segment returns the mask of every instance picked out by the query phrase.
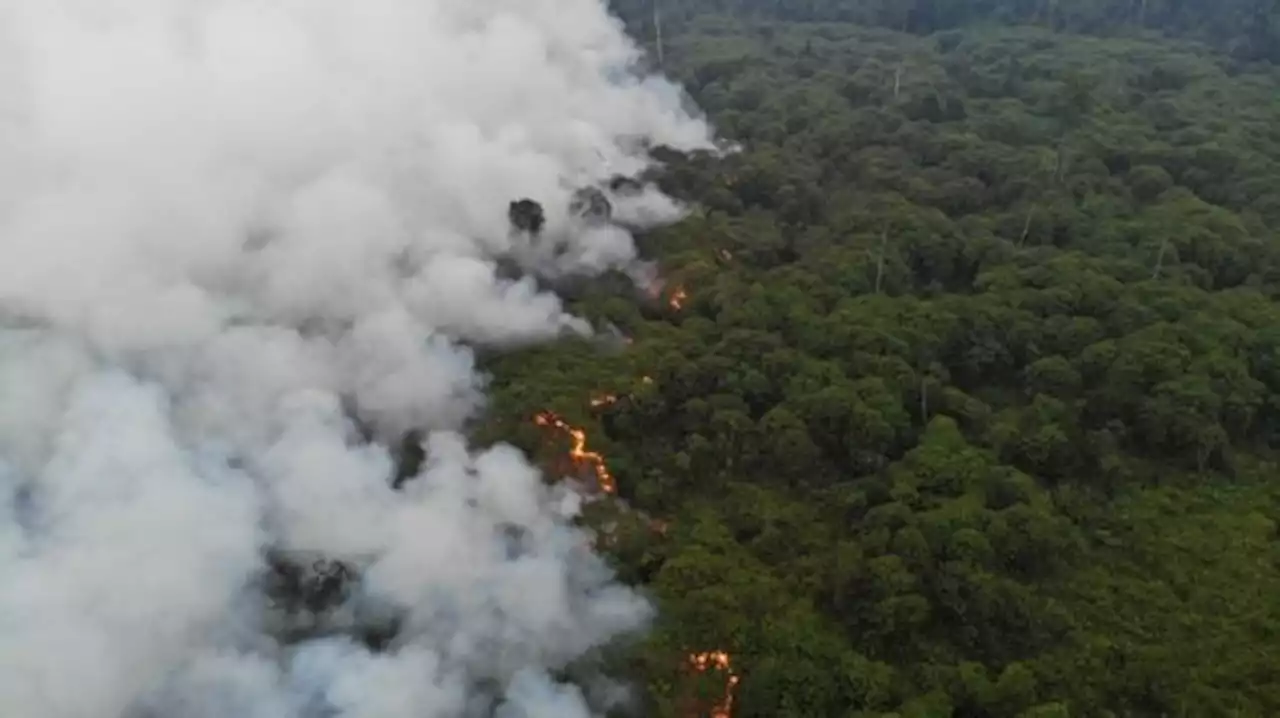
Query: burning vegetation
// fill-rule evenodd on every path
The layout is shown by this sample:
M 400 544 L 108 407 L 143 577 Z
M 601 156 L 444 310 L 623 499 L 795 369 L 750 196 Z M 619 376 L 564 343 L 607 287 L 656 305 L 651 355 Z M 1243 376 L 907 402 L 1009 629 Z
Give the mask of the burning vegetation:
M 696 675 L 714 673 L 724 677 L 723 693 L 713 700 L 694 707 L 689 718 L 732 718 L 737 689 L 741 679 L 734 669 L 729 653 L 721 649 L 689 654 L 687 658 L 687 667 Z M 534 415 L 534 422 L 539 426 L 549 428 L 568 435 L 572 442 L 567 458 L 577 467 L 588 466 L 595 476 L 597 484 L 603 493 L 616 495 L 616 483 L 603 455 L 588 448 L 588 438 L 585 430 L 572 425 L 551 411 L 544 411 Z M 615 393 L 600 393 L 589 398 L 590 407 L 598 409 L 616 404 L 621 397 Z M 597 546 L 612 546 L 616 539 L 615 533 L 616 525 L 605 526 L 592 543 Z M 665 536 L 671 528 L 667 522 L 656 518 L 643 517 L 650 531 L 659 536 Z M 670 296 L 669 305 L 678 310 L 688 295 L 682 288 L 677 288 Z M 655 382 L 650 376 L 641 376 L 640 383 L 651 385 Z
M 688 291 L 681 285 L 676 285 L 667 296 L 665 303 L 667 307 L 674 311 L 682 311 L 689 297 Z M 662 298 L 665 287 L 665 281 L 660 278 L 656 278 L 645 286 L 644 291 L 649 299 L 656 302 Z
M 537 425 L 554 429 L 568 435 L 572 442 L 568 457 L 575 466 L 589 466 L 594 474 L 600 490 L 607 494 L 616 494 L 616 483 L 602 454 L 588 449 L 586 431 L 570 424 L 552 412 L 545 411 L 535 415 L 534 420 Z M 719 650 L 695 653 L 688 656 L 689 667 L 697 674 L 705 674 L 712 671 L 724 675 L 725 682 L 723 695 L 708 707 L 696 709 L 695 715 L 711 718 L 731 718 L 737 687 L 741 679 L 734 670 L 729 653 Z M 608 406 L 618 401 L 617 394 L 602 394 L 590 399 L 591 407 Z M 669 528 L 667 522 L 657 519 L 647 519 L 648 526 L 655 534 L 665 535 Z M 614 538 L 612 530 L 606 530 L 597 536 L 597 545 L 612 545 Z M 646 383 L 652 383 L 652 379 L 646 376 L 641 379 Z
M 615 404 L 618 400 L 618 396 L 615 394 L 605 394 L 590 398 L 590 405 L 594 408 L 599 408 Z
M 573 442 L 568 456 L 576 466 L 589 466 L 594 474 L 598 486 L 601 491 L 608 494 L 616 494 L 616 482 L 608 468 L 603 454 L 587 449 L 587 435 L 585 430 L 572 426 L 554 413 L 545 411 L 535 415 L 534 422 L 540 426 L 556 429 L 568 435 Z
M 737 686 L 740 680 L 739 676 L 734 672 L 729 654 L 724 651 L 717 650 L 691 654 L 688 659 L 691 667 L 697 674 L 704 674 L 710 671 L 715 671 L 725 675 L 725 687 L 723 697 L 713 704 L 705 714 L 711 718 L 731 718 Z
M 668 306 L 675 311 L 679 311 L 683 309 L 688 297 L 688 292 L 682 287 L 677 286 L 673 291 L 668 300 Z

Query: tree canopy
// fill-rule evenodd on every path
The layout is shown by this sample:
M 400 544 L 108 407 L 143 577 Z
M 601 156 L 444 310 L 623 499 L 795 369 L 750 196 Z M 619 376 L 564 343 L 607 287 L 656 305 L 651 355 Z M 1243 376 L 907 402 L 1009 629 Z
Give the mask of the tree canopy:
M 644 253 L 658 259 L 666 284 L 656 298 L 641 297 L 620 277 L 581 287 L 572 309 L 629 338 L 617 352 L 580 339 L 489 359 L 496 397 L 482 434 L 512 437 L 549 463 L 593 453 L 607 466 L 615 497 L 590 505 L 587 516 L 621 576 L 650 590 L 661 611 L 651 635 L 614 657 L 642 687 L 640 713 L 649 716 L 850 717 L 1280 716 L 1280 552 L 1277 547 L 1280 488 L 1272 446 L 1280 417 L 1280 68 L 1256 60 L 1276 56 L 1276 4 L 1252 0 L 1053 3 L 847 0 L 670 0 L 664 3 L 664 63 L 741 151 L 720 156 L 656 151 L 664 166 L 650 178 L 692 208 L 685 221 L 640 238 Z M 624 16 L 643 31 L 650 3 L 616 2 Z M 546 412 L 582 433 L 582 441 L 531 420 Z

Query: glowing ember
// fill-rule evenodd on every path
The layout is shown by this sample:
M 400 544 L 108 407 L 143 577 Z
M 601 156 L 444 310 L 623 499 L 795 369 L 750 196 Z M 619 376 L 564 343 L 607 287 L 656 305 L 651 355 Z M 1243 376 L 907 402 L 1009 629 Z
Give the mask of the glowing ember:
M 710 670 L 715 670 L 726 674 L 725 693 L 723 699 L 712 707 L 709 714 L 710 718 L 731 718 L 736 689 L 740 679 L 733 671 L 729 654 L 723 651 L 709 651 L 689 655 L 690 666 L 698 673 L 705 673 Z
M 688 293 L 681 287 L 677 287 L 673 292 L 667 303 L 671 309 L 679 311 L 679 310 L 683 309 L 685 301 L 688 299 Z
M 605 462 L 603 455 L 587 449 L 587 439 L 586 432 L 582 429 L 573 427 L 551 412 L 543 412 L 535 416 L 534 420 L 538 425 L 557 429 L 569 435 L 572 440 L 572 446 L 570 450 L 570 457 L 576 464 L 585 464 L 592 467 L 599 487 L 603 492 L 611 494 L 616 492 L 616 483 Z

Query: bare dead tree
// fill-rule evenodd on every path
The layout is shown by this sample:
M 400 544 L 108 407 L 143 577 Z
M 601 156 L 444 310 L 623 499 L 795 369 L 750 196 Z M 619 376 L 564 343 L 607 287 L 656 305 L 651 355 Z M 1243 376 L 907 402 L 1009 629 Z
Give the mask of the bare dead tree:
M 655 42 L 659 68 L 664 67 L 664 47 L 662 35 L 660 5 L 660 0 L 653 0 L 653 18 L 655 34 Z
M 881 290 L 882 277 L 888 236 L 887 233 L 888 228 L 887 224 L 882 231 L 877 259 L 877 267 L 874 288 L 874 293 L 878 295 Z
M 1153 280 L 1159 278 L 1162 268 L 1164 259 L 1169 245 L 1169 240 L 1166 238 L 1162 240 L 1157 257 L 1155 266 L 1153 270 L 1152 277 Z

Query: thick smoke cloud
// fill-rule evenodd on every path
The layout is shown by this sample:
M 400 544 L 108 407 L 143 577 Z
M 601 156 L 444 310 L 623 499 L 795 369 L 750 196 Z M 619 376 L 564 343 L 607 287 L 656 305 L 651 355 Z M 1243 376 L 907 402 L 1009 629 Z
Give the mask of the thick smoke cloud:
M 589 716 L 603 709 L 593 698 L 618 691 L 570 686 L 557 677 L 567 665 L 646 622 L 650 608 L 614 579 L 571 523 L 581 498 L 567 487 L 548 485 L 514 448 L 470 448 L 456 431 L 483 406 L 483 388 L 469 346 L 512 346 L 590 330 L 531 278 L 616 268 L 639 273 L 630 236 L 616 224 L 585 223 L 569 209 L 574 192 L 644 168 L 643 143 L 706 148 L 709 129 L 684 111 L 675 86 L 633 74 L 638 53 L 597 0 L 0 0 L 0 714 L 9 718 L 384 718 Z M 263 597 L 270 552 L 344 560 L 362 575 L 346 602 L 325 614 L 283 611 Z M 614 218 L 631 224 L 671 220 L 678 208 L 650 189 L 611 197 Z M 409 429 L 426 430 L 427 460 L 419 476 L 393 491 L 395 465 L 387 446 Z M 524 196 L 547 209 L 542 237 L 511 230 L 507 204 Z M 376 650 L 347 628 L 382 622 L 394 638 Z M 496 271 L 500 259 L 525 268 L 522 280 Z

